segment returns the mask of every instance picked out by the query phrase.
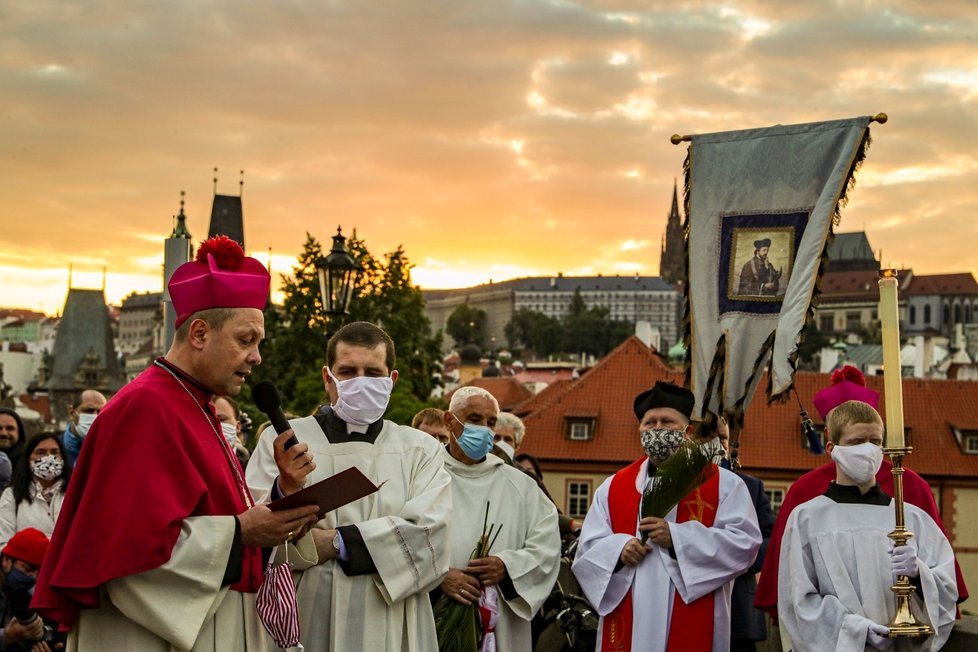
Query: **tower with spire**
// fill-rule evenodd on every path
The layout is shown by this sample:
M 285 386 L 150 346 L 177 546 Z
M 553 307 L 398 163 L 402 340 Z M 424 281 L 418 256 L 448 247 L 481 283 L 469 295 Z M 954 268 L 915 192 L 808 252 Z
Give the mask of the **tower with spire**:
M 167 288 L 169 280 L 177 268 L 191 259 L 192 251 L 192 237 L 187 227 L 184 209 L 185 197 L 185 192 L 181 191 L 180 207 L 179 214 L 175 217 L 173 230 L 171 234 L 165 241 L 164 247 L 163 296 L 164 324 L 164 353 L 169 349 L 174 336 L 176 315 Z
M 682 222 L 679 211 L 677 183 L 674 179 L 674 190 L 671 209 L 667 219 L 666 231 L 662 239 L 659 276 L 664 280 L 675 285 L 685 283 L 686 278 L 685 261 L 685 243 Z

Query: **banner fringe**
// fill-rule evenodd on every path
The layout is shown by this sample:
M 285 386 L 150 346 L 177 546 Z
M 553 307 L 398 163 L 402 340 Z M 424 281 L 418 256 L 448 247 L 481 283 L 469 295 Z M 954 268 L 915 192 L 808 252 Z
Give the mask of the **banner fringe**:
M 683 313 L 681 328 L 685 351 L 684 368 L 684 387 L 688 389 L 691 385 L 692 373 L 692 336 L 689 294 L 689 248 L 691 173 L 691 167 L 692 143 L 689 144 L 683 164 L 684 187 L 683 194 L 683 215 L 684 263 Z

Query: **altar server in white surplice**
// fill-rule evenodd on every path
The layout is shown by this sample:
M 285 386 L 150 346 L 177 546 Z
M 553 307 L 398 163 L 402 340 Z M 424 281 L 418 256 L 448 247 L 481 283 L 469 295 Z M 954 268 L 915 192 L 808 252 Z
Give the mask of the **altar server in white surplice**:
M 663 519 L 653 517 L 639 518 L 639 501 L 650 477 L 654 478 L 658 466 L 671 456 L 692 433 L 689 418 L 695 404 L 691 391 L 659 381 L 652 389 L 638 395 L 632 405 L 640 424 L 639 431 L 647 455 L 621 470 L 599 486 L 584 523 L 573 571 L 586 595 L 601 617 L 597 639 L 597 650 L 622 650 L 704 652 L 728 651 L 730 638 L 730 604 L 733 581 L 752 565 L 762 541 L 751 496 L 740 477 L 716 466 L 709 480 L 688 495 Z M 648 533 L 648 544 L 638 539 Z
M 309 485 L 354 466 L 376 484 L 384 483 L 379 491 L 328 513 L 308 535 L 287 546 L 288 559 L 297 569 L 297 593 L 301 641 L 307 650 L 328 651 L 427 652 L 437 648 L 433 615 L 428 593 L 448 571 L 451 504 L 450 477 L 445 470 L 438 443 L 423 432 L 382 419 L 397 375 L 394 366 L 394 344 L 386 333 L 372 324 L 356 321 L 341 328 L 328 342 L 324 382 L 332 404 L 314 416 L 289 421 L 300 443 L 307 444 L 315 467 L 306 480 Z M 257 496 L 294 493 L 303 484 L 278 473 L 275 458 L 289 455 L 274 440 L 274 430 L 270 427 L 259 443 L 247 469 L 248 485 Z M 285 559 L 285 549 L 276 550 L 276 561 Z
M 799 506 L 790 514 L 781 547 L 778 601 L 779 621 L 791 638 L 795 652 L 830 650 L 861 652 L 865 650 L 939 650 L 947 640 L 955 621 L 957 592 L 953 551 L 942 531 L 928 514 L 910 503 L 904 503 L 906 529 L 915 535 L 906 546 L 894 547 L 887 535 L 896 527 L 893 500 L 879 488 L 875 476 L 882 462 L 883 424 L 877 411 L 861 401 L 846 401 L 828 413 L 826 429 L 831 442 L 826 446 L 837 466 L 837 477 L 824 494 Z M 915 615 L 933 626 L 937 634 L 928 638 L 889 639 L 887 625 L 895 614 L 895 599 L 890 587 L 898 575 L 908 575 L 917 589 L 912 597 Z
M 452 479 L 453 518 L 451 536 L 451 569 L 439 588 L 432 595 L 434 600 L 443 593 L 463 604 L 480 603 L 480 614 L 486 615 L 487 605 L 495 605 L 499 613 L 493 633 L 499 652 L 530 652 L 532 648 L 530 621 L 543 604 L 554 586 L 559 568 L 560 544 L 556 508 L 530 476 L 490 453 L 494 438 L 493 428 L 498 412 L 498 402 L 483 388 L 468 386 L 454 392 L 444 423 L 452 435 L 441 456 Z M 486 520 L 499 534 L 486 557 L 470 561 L 470 555 L 481 537 Z

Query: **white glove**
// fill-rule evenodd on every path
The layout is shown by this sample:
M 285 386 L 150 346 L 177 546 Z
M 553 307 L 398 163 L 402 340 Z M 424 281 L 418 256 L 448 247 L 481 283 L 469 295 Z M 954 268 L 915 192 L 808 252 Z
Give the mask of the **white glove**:
M 874 648 L 878 650 L 887 650 L 895 644 L 895 639 L 888 637 L 889 631 L 888 627 L 874 623 L 870 623 L 867 633 L 867 643 Z
M 891 551 L 891 565 L 893 576 L 904 575 L 913 578 L 918 576 L 917 558 L 915 548 L 909 545 L 894 547 Z

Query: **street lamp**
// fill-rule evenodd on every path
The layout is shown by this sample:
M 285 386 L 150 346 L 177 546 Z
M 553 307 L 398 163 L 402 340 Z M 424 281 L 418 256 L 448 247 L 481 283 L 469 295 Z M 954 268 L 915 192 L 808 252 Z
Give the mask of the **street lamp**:
M 327 318 L 344 316 L 349 314 L 349 304 L 355 287 L 363 268 L 350 254 L 345 247 L 346 238 L 341 234 L 341 227 L 337 226 L 337 234 L 333 236 L 333 246 L 328 256 L 319 259 L 316 264 L 318 273 L 323 310 Z

